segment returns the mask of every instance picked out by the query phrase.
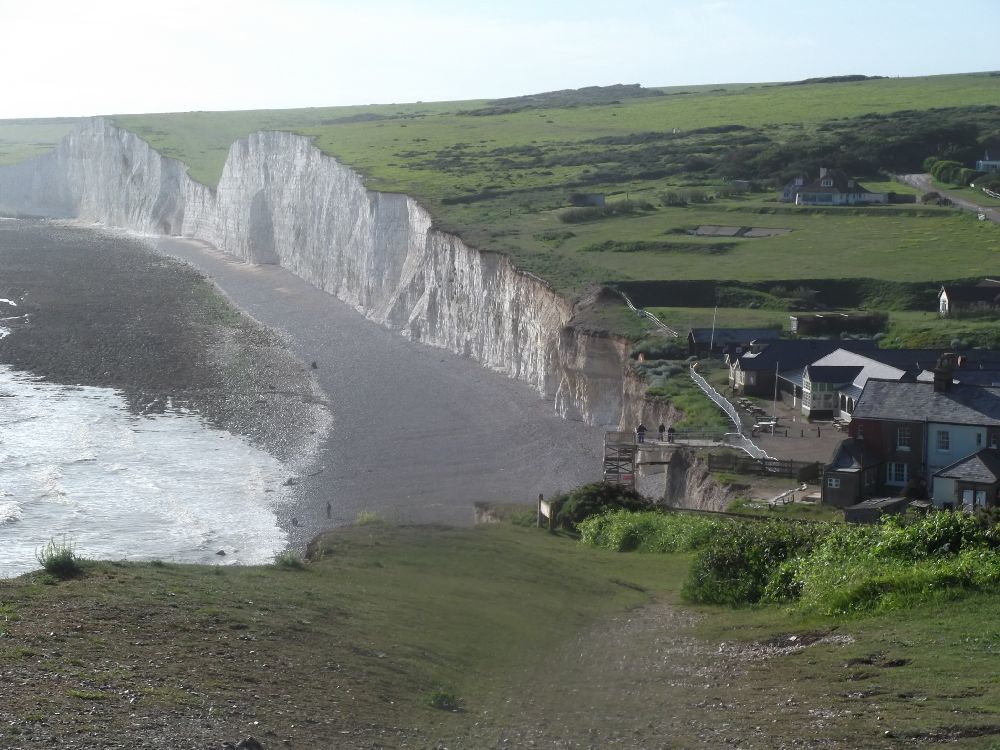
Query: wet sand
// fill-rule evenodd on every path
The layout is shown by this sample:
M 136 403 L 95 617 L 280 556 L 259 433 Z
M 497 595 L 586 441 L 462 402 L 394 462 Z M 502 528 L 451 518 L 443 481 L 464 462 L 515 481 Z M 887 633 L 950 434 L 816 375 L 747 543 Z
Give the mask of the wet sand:
M 559 418 L 531 387 L 486 370 L 471 360 L 440 349 L 414 343 L 366 319 L 344 303 L 278 267 L 245 265 L 202 243 L 166 237 L 157 243 L 157 251 L 187 262 L 212 279 L 234 304 L 264 325 L 279 332 L 302 362 L 317 364 L 313 373 L 327 399 L 333 422 L 315 457 L 299 476 L 297 507 L 287 509 L 286 521 L 295 541 L 301 543 L 318 528 L 353 521 L 359 512 L 369 510 L 400 522 L 472 524 L 475 501 L 533 503 L 539 493 L 549 494 L 600 478 L 601 430 Z M 326 516 L 326 502 L 331 503 L 331 519 Z

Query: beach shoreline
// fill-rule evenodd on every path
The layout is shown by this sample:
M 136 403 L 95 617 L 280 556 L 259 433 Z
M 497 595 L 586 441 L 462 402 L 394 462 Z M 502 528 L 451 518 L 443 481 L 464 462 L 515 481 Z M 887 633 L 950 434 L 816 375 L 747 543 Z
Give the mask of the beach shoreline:
M 213 425 L 246 437 L 288 465 L 290 499 L 274 509 L 293 549 L 302 549 L 318 533 L 369 512 L 398 523 L 474 524 L 476 501 L 533 504 L 539 494 L 550 495 L 599 478 L 601 430 L 560 418 L 535 390 L 456 353 L 414 342 L 361 316 L 358 311 L 278 266 L 245 264 L 200 241 L 176 237 L 151 237 L 79 222 L 51 222 L 43 225 L 61 239 L 43 259 L 23 252 L 3 253 L 0 297 L 24 296 L 33 336 L 11 336 L 0 343 L 0 360 L 54 381 L 121 388 L 138 412 L 165 395 L 203 415 Z M 90 258 L 77 256 L 65 235 L 82 232 L 101 239 Z

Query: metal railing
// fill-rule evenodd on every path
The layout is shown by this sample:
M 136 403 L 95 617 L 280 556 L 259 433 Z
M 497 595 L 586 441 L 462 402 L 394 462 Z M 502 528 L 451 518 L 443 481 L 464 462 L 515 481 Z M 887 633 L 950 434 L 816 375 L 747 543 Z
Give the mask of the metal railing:
M 619 290 L 618 292 L 630 309 L 637 314 L 644 317 L 654 324 L 656 328 L 670 336 L 676 338 L 680 335 L 678 331 L 672 329 L 646 310 L 636 308 L 628 296 Z
M 729 433 L 724 436 L 724 442 L 742 450 L 755 459 L 772 459 L 762 448 L 755 444 L 744 434 L 741 419 L 735 406 L 712 386 L 692 366 L 689 371 L 691 378 L 695 383 L 728 417 L 736 429 L 736 433 Z

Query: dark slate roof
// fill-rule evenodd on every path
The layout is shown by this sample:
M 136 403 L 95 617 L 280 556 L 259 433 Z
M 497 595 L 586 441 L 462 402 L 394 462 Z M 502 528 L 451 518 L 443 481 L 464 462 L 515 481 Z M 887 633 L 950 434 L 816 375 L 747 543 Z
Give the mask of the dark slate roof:
M 805 368 L 811 382 L 839 384 L 850 383 L 864 368 L 861 366 L 820 366 L 810 365 Z
M 935 473 L 934 477 L 950 478 L 980 484 L 992 484 L 1000 482 L 1000 452 L 996 449 L 983 449 L 952 464 Z
M 995 304 L 1000 300 L 1000 288 L 995 285 L 984 286 L 976 285 L 944 285 L 938 295 L 942 293 L 947 295 L 949 302 L 959 302 L 974 303 L 981 302 Z
M 795 339 L 793 340 L 772 340 L 759 342 L 763 348 L 758 354 L 746 353 L 741 356 L 738 361 L 741 369 L 747 371 L 773 370 L 778 366 L 782 371 L 800 369 L 837 349 L 861 352 L 877 350 L 877 343 L 872 341 L 853 340 Z
M 852 418 L 922 422 L 929 421 L 946 423 L 988 426 L 1000 426 L 1000 388 L 960 383 L 951 385 L 945 392 L 935 392 L 933 382 L 919 381 L 893 381 L 869 379 L 866 384 L 852 414 Z
M 851 185 L 851 181 L 846 174 L 838 170 L 834 170 L 830 169 L 823 175 L 799 188 L 797 192 L 810 193 L 865 193 L 869 191 L 859 183 L 855 182 Z M 826 187 L 822 185 L 823 180 L 829 180 L 833 183 L 832 187 Z
M 891 496 L 889 497 L 877 497 L 869 498 L 855 505 L 850 506 L 844 510 L 878 509 L 879 510 L 891 511 L 901 509 L 910 504 L 911 501 L 905 497 Z
M 834 471 L 856 471 L 876 465 L 882 462 L 877 455 L 860 440 L 853 438 L 847 438 L 839 443 L 834 452 L 833 459 L 826 469 Z
M 712 341 L 716 345 L 723 346 L 731 344 L 745 344 L 758 339 L 773 339 L 779 337 L 782 330 L 780 326 L 761 328 L 714 328 L 714 337 L 712 327 L 702 328 L 691 328 L 690 333 L 696 342 L 707 344 Z

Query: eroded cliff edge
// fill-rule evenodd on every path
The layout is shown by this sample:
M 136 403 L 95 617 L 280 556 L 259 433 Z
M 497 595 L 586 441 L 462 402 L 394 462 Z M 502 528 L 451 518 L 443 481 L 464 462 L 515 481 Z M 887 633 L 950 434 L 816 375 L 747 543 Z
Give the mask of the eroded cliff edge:
M 658 420 L 638 388 L 625 377 L 627 342 L 615 337 L 584 332 L 570 325 L 574 306 L 538 278 L 518 271 L 508 257 L 468 247 L 459 237 L 435 229 L 430 214 L 409 196 L 367 190 L 357 173 L 316 149 L 308 138 L 284 132 L 259 132 L 233 143 L 216 191 L 190 179 L 182 162 L 161 156 L 135 135 L 99 117 L 78 126 L 52 153 L 0 169 L 0 213 L 78 219 L 149 234 L 181 235 L 207 242 L 246 262 L 278 264 L 355 307 L 360 313 L 413 339 L 455 351 L 535 387 L 562 416 L 608 427 L 629 426 L 635 418 Z

